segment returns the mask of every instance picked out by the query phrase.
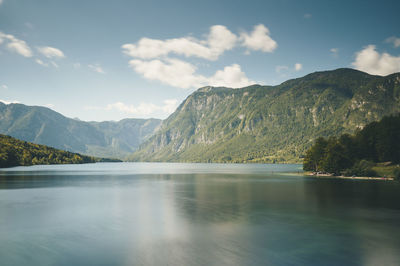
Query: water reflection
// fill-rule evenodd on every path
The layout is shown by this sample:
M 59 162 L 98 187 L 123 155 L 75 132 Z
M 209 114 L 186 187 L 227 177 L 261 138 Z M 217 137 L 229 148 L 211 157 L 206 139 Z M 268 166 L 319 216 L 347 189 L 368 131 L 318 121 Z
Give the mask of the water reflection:
M 400 220 L 400 189 L 398 183 L 324 179 L 312 179 L 296 175 L 284 174 L 278 171 L 264 173 L 259 169 L 252 171 L 247 166 L 241 169 L 217 166 L 215 173 L 198 165 L 192 165 L 193 173 L 188 173 L 188 165 L 183 166 L 174 174 L 167 165 L 167 174 L 160 174 L 161 163 L 153 174 L 141 164 L 141 170 L 124 170 L 119 173 L 114 169 L 102 174 L 96 169 L 82 173 L 82 168 L 70 174 L 64 171 L 29 174 L 15 171 L 12 175 L 0 174 L 0 256 L 4 265 L 278 265 L 400 265 L 400 238 L 398 225 Z

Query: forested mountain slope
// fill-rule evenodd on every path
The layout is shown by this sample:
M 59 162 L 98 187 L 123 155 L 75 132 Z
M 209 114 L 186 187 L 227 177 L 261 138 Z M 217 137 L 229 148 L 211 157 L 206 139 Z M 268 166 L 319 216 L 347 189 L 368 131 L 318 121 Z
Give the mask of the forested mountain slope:
M 19 140 L 12 137 L 0 134 L 0 168 L 16 166 L 26 166 L 40 164 L 68 164 L 91 163 L 102 160 L 101 159 L 60 150 L 43 145 L 35 144 Z
M 324 136 L 340 135 L 344 133 L 353 133 L 355 129 L 360 128 L 373 121 L 379 120 L 386 115 L 398 113 L 400 109 L 400 72 L 385 77 L 372 75 L 352 69 L 338 69 L 332 71 L 316 72 L 297 79 L 289 80 L 277 86 L 264 86 L 256 85 L 239 89 L 207 87 L 201 88 L 189 96 L 170 117 L 163 121 L 161 128 L 129 158 L 134 161 L 174 161 L 197 162 L 300 162 L 303 155 L 317 137 Z

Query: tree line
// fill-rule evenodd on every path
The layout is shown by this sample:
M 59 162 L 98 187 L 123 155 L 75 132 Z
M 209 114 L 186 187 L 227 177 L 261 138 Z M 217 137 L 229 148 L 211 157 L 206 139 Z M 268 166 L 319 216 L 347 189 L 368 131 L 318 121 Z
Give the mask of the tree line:
M 385 162 L 400 163 L 400 114 L 399 115 L 385 116 L 381 121 L 368 124 L 361 130 L 357 130 L 354 135 L 344 134 L 339 137 L 331 137 L 327 138 L 319 137 L 311 148 L 306 151 L 303 163 L 303 169 L 307 171 L 322 172 L 331 173 L 335 175 L 345 175 L 350 176 L 354 175 L 361 176 L 377 176 L 372 168 L 376 163 Z
M 19 140 L 9 136 L 0 134 L 0 167 L 24 166 L 42 164 L 70 164 L 91 163 L 102 160 L 101 159 L 93 157 L 56 149 L 48 146 L 31 143 Z

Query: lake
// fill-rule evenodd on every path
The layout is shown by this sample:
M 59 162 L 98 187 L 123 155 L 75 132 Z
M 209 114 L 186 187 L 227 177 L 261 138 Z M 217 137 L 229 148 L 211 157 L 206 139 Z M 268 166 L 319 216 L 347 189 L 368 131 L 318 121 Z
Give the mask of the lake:
M 302 175 L 301 165 L 137 163 L 96 163 L 98 164 L 19 167 L 0 170 L 0 262 L 1 266 L 44 265 L 400 265 L 400 186 L 399 182 L 383 181 L 345 180 L 306 177 Z

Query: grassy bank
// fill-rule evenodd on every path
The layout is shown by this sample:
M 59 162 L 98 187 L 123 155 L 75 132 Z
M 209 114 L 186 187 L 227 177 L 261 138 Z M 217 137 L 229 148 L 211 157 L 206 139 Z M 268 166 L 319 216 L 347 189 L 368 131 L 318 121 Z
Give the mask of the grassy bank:
M 379 177 L 385 177 L 399 178 L 400 168 L 400 166 L 398 165 L 389 165 L 377 164 L 376 166 L 372 167 L 372 171 L 373 170 L 377 173 Z
M 387 165 L 387 163 L 379 163 L 372 167 L 372 170 L 377 174 L 373 176 L 343 176 L 345 175 L 338 176 L 334 176 L 336 175 L 330 173 L 312 172 L 305 172 L 305 174 L 309 176 L 322 177 L 332 177 L 346 179 L 352 179 L 373 180 L 400 180 L 400 165 Z

